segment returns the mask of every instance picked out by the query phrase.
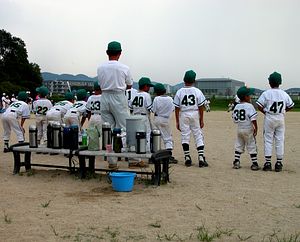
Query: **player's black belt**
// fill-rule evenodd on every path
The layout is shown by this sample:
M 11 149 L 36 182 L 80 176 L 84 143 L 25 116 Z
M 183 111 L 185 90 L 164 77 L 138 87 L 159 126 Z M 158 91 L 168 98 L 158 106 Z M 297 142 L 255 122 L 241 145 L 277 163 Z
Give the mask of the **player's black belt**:
M 140 113 L 140 115 L 148 115 L 145 113 Z
M 56 109 L 54 110 L 61 111 L 60 109 Z
M 100 115 L 102 114 L 96 113 L 91 113 L 91 115 Z
M 76 114 L 78 113 L 75 111 L 71 111 L 71 113 Z
M 10 112 L 15 112 L 15 110 L 11 110 Z

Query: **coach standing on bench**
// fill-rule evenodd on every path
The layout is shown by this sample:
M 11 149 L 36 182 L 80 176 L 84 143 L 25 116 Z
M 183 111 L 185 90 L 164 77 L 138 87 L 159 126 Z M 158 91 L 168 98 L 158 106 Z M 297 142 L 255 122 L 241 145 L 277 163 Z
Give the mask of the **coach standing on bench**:
M 129 69 L 129 67 L 119 62 L 118 61 L 122 51 L 120 42 L 113 41 L 108 44 L 108 47 L 106 52 L 108 56 L 108 61 L 104 63 L 98 68 L 97 73 L 99 84 L 102 91 L 101 102 L 101 107 L 100 107 L 102 119 L 103 122 L 109 122 L 112 128 L 122 128 L 124 131 L 126 128 L 126 118 L 129 117 L 128 109 L 127 104 L 127 100 L 125 96 L 125 90 L 131 88 L 133 81 Z

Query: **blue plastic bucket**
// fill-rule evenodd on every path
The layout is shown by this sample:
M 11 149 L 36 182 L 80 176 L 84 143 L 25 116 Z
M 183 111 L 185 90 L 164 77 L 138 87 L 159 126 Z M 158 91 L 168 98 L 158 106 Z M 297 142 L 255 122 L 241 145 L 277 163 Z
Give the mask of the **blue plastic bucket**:
M 136 173 L 132 172 L 111 172 L 110 175 L 112 182 L 112 187 L 114 191 L 121 192 L 128 192 L 132 191 L 134 183 L 134 179 L 136 175 Z

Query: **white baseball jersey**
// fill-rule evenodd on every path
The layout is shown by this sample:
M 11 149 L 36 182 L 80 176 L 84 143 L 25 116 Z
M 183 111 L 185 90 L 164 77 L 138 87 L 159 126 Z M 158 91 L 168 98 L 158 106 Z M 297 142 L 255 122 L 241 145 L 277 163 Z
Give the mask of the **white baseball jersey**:
M 102 129 L 101 124 L 102 126 L 102 121 L 100 109 L 101 103 L 101 96 L 100 94 L 98 95 L 92 95 L 88 98 L 86 106 L 87 110 L 91 112 L 91 116 L 89 122 L 89 127 L 97 127 L 98 131 L 102 132 L 101 131 Z
M 164 143 L 165 149 L 173 149 L 173 144 L 172 131 L 170 123 L 170 116 L 171 116 L 174 109 L 173 99 L 171 97 L 164 95 L 160 95 L 162 96 L 156 96 L 153 101 L 152 110 L 154 113 L 154 119 L 153 124 L 155 128 L 160 130 L 161 132 L 161 137 Z
M 39 99 L 34 101 L 33 104 L 33 111 L 36 115 L 37 116 L 45 116 L 47 111 L 50 110 L 53 106 L 50 100 L 49 100 L 45 98 L 41 98 Z
M 134 95 L 139 91 L 133 88 L 130 89 L 126 89 L 126 93 L 125 94 L 127 98 L 128 102 L 128 108 L 129 106 L 132 101 L 132 97 L 136 96 Z
M 252 120 L 256 120 L 257 116 L 257 113 L 254 107 L 251 103 L 246 102 L 242 102 L 242 103 L 237 104 L 234 109 L 232 114 L 232 118 L 235 124 L 236 122 L 238 126 L 238 129 L 249 129 L 253 130 Z
M 17 119 L 21 117 L 26 119 L 31 117 L 30 116 L 30 111 L 28 105 L 23 101 L 16 101 L 10 105 L 2 115 L 3 133 L 3 137 L 4 141 L 9 141 L 11 132 L 12 129 L 16 134 L 18 141 L 24 141 L 24 136 L 23 131 Z
M 77 101 L 72 105 L 74 106 L 70 108 L 67 112 L 65 116 L 76 116 L 78 117 L 87 115 L 86 114 L 87 109 L 86 106 L 87 102 L 82 100 L 81 101 Z
M 288 94 L 284 91 L 278 88 L 273 88 L 263 92 L 259 98 L 256 103 L 260 106 L 264 108 L 266 115 L 272 115 L 272 117 L 277 119 L 279 118 L 283 118 L 286 111 L 286 108 L 291 108 L 295 105 L 294 104 L 292 100 Z
M 293 108 L 294 104 L 289 95 L 284 91 L 278 88 L 273 88 L 263 92 L 259 98 L 256 103 L 265 110 L 264 129 L 264 150 L 265 156 L 272 156 L 273 141 L 275 141 L 275 148 L 277 159 L 283 159 L 284 151 L 284 138 L 285 130 L 284 115 L 286 111 L 286 108 Z
M 97 74 L 100 87 L 102 91 L 106 91 L 110 90 L 117 91 L 125 91 L 127 85 L 132 85 L 133 82 L 129 68 L 129 67 L 115 60 L 111 60 L 113 61 L 108 61 L 102 64 L 97 70 Z
M 138 115 L 139 114 L 144 115 L 148 115 L 152 107 L 152 102 L 150 94 L 146 92 L 142 91 L 139 91 L 132 96 L 132 101 L 130 101 L 129 106 L 130 109 L 134 115 Z
M 63 101 L 61 101 L 55 104 L 51 109 L 59 110 L 62 114 L 63 115 L 65 115 L 68 110 L 73 107 L 73 103 L 69 101 L 65 100 Z
M 191 111 L 198 111 L 198 107 L 204 105 L 206 99 L 201 91 L 195 87 L 191 86 L 192 87 L 184 87 L 178 90 L 174 98 L 174 106 L 180 108 L 181 113 L 182 112 Z
M 238 104 L 237 104 L 234 109 L 232 115 L 233 122 L 237 124 L 237 136 L 235 144 L 235 150 L 241 153 L 244 153 L 245 147 L 246 147 L 250 155 L 251 154 L 257 154 L 257 149 L 256 142 L 255 138 L 253 134 L 253 126 L 252 121 L 253 121 L 257 119 L 257 113 L 254 107 L 251 103 L 243 102 Z

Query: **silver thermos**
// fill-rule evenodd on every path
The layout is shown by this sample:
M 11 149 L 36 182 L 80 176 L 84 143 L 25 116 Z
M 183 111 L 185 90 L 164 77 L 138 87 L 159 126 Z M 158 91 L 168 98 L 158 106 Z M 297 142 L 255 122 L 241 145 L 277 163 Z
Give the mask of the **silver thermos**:
M 154 153 L 160 150 L 161 148 L 161 134 L 160 130 L 159 130 L 156 129 L 152 130 L 150 138 L 150 147 L 151 153 Z
M 37 136 L 37 129 L 35 125 L 30 125 L 29 128 L 29 147 L 32 148 L 36 148 L 38 147 Z
M 61 149 L 62 147 L 62 145 L 61 140 L 62 142 L 61 133 L 61 126 L 59 122 L 55 122 L 54 124 L 53 122 L 52 129 L 53 134 L 52 138 L 53 136 L 53 141 L 52 148 L 55 149 Z
M 146 132 L 136 132 L 136 153 L 139 154 L 145 154 L 146 152 L 146 147 L 147 143 L 146 138 Z
M 108 122 L 104 122 L 102 125 L 102 150 L 106 150 L 106 145 L 110 144 L 112 143 L 111 130 L 111 126 Z

